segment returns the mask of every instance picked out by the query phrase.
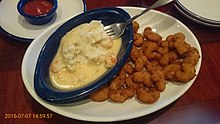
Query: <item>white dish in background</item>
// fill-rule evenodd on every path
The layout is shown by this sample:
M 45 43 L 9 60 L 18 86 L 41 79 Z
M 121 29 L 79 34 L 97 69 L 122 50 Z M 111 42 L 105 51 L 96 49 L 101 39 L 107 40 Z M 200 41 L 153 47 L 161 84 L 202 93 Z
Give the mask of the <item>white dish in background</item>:
M 212 1 L 206 0 L 177 0 L 176 2 L 182 10 L 183 10 L 189 15 L 198 20 L 203 21 L 209 23 L 220 24 L 220 0 L 210 0 Z
M 209 23 L 199 20 L 198 19 L 191 16 L 186 13 L 179 7 L 177 6 L 179 5 L 174 5 L 179 12 L 184 16 L 189 19 L 195 22 L 196 23 L 207 26 L 212 27 L 214 27 L 219 28 L 220 26 L 220 24 L 217 24 Z
M 27 50 L 23 59 L 22 66 L 22 76 L 24 84 L 26 88 L 33 98 L 37 101 L 42 105 L 50 110 L 55 112 L 66 117 L 80 120 L 96 122 L 109 122 L 125 120 L 131 119 L 147 115 L 165 107 L 170 104 L 176 100 L 180 97 L 188 90 L 195 80 L 195 78 L 189 82 L 181 85 L 176 85 L 172 83 L 168 83 L 165 91 L 161 93 L 161 96 L 157 102 L 151 105 L 143 104 L 139 102 L 134 98 L 131 99 L 122 104 L 117 103 L 113 103 L 108 101 L 97 103 L 99 102 L 93 102 L 90 100 L 80 101 L 75 103 L 67 104 L 59 104 L 61 105 L 54 104 L 50 104 L 44 101 L 38 97 L 34 89 L 34 80 L 33 82 L 35 67 L 39 53 L 47 38 L 60 26 L 67 20 L 63 20 L 55 25 L 51 26 L 42 33 L 31 43 Z M 160 34 L 164 38 L 169 35 L 175 33 L 180 32 L 184 33 L 186 37 L 186 41 L 199 50 L 201 57 L 196 67 L 197 76 L 200 69 L 202 57 L 201 49 L 198 41 L 191 31 L 182 23 L 174 18 L 170 16 L 160 12 L 152 10 L 136 20 L 140 23 L 140 31 L 143 31 L 144 27 L 149 26 L 153 28 L 153 30 Z M 127 7 L 121 7 L 124 9 L 132 16 L 137 13 L 141 12 L 145 8 Z
M 49 23 L 44 25 L 32 25 L 30 24 L 18 13 L 17 8 L 17 4 L 19 0 L 2 0 L 0 3 L 0 31 L 1 31 L 5 34 L 17 40 L 26 42 L 30 42 L 34 39 L 49 26 L 54 23 L 58 22 L 64 19 L 73 17 L 74 16 L 77 14 L 84 12 L 86 10 L 86 6 L 84 2 L 84 0 L 58 0 L 58 7 L 56 13 L 56 18 Z

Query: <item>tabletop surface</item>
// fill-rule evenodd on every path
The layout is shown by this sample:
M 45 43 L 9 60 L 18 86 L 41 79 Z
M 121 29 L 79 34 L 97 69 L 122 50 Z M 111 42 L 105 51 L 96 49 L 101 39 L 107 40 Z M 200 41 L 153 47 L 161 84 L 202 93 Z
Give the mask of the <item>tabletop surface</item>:
M 174 8 L 167 13 L 183 22 L 195 35 L 201 46 L 203 56 L 201 68 L 196 80 L 189 90 L 182 96 L 174 102 L 166 107 L 149 115 L 148 115 L 134 119 L 118 122 L 120 124 L 135 123 L 139 124 L 140 123 L 144 124 L 148 123 L 153 124 L 170 124 L 174 123 L 187 124 L 220 124 L 220 28 L 213 28 L 200 25 L 189 20 L 183 16 Z M 23 83 L 21 75 L 21 65 L 24 54 L 30 43 L 19 42 L 8 37 L 1 33 L 0 34 L 0 102 L 0 123 L 3 124 L 51 124 L 70 123 L 75 124 L 88 124 L 93 122 L 85 122 L 64 117 L 53 112 L 42 106 L 30 96 Z M 87 6 L 87 10 L 89 10 L 100 7 L 113 6 L 138 6 L 136 1 L 132 0 L 109 0 L 84 0 Z M 48 119 L 41 119 L 31 118 L 27 119 L 23 118 L 18 119 L 7 118 L 7 115 L 12 114 L 41 114 L 50 114 L 53 116 Z

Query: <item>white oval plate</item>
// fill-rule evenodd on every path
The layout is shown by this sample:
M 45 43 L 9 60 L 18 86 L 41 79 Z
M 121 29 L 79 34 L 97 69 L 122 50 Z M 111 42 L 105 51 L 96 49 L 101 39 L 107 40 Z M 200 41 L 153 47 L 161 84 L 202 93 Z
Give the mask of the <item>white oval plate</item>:
M 18 13 L 17 8 L 17 4 L 19 0 L 2 0 L 0 3 L 0 31 L 1 31 L 5 34 L 17 40 L 26 42 L 30 42 L 34 39 L 44 30 L 49 26 L 54 23 L 58 22 L 66 18 L 70 18 L 76 15 L 77 14 L 84 12 L 86 10 L 86 6 L 84 2 L 84 0 L 58 0 L 58 8 L 56 14 L 56 19 L 52 20 L 50 23 L 43 25 L 32 25 L 30 24 Z
M 198 19 L 193 17 L 194 16 L 191 16 L 186 13 L 179 7 L 177 6 L 179 5 L 174 5 L 179 12 L 184 16 L 189 19 L 199 24 L 211 27 L 214 27 L 219 28 L 220 26 L 220 24 L 217 24 L 209 23 L 199 20 Z
M 193 17 L 198 19 L 199 20 L 204 21 L 209 23 L 220 24 L 220 0 L 210 0 L 212 1 L 206 0 L 176 0 L 177 4 L 190 15 Z
M 30 45 L 27 50 L 23 59 L 22 66 L 22 77 L 26 88 L 33 98 L 37 101 L 42 105 L 51 110 L 61 115 L 74 119 L 89 121 L 98 122 L 108 122 L 126 120 L 135 118 L 147 115 L 160 109 L 172 103 L 181 96 L 188 90 L 195 80 L 195 78 L 189 82 L 185 84 L 180 85 L 176 85 L 172 83 L 168 83 L 165 91 L 161 93 L 160 99 L 155 103 L 151 105 L 143 104 L 139 103 L 135 98 L 128 100 L 123 104 L 113 103 L 108 101 L 97 103 L 90 100 L 80 101 L 75 103 L 58 105 L 56 104 L 50 104 L 44 101 L 38 97 L 34 89 L 34 81 L 33 81 L 36 62 L 40 51 L 45 42 L 50 35 L 62 24 L 67 20 L 65 20 L 52 26 L 39 35 Z M 164 38 L 169 35 L 175 33 L 180 32 L 184 33 L 186 37 L 186 41 L 199 50 L 200 55 L 202 55 L 200 46 L 198 41 L 191 31 L 183 24 L 181 22 L 170 16 L 157 11 L 152 10 L 141 17 L 137 19 L 141 27 L 140 31 L 142 32 L 144 27 L 149 26 L 153 28 L 153 30 L 162 35 Z M 124 9 L 132 16 L 142 11 L 145 8 L 127 7 L 121 7 Z M 202 58 L 201 57 L 196 67 L 197 76 L 200 69 L 201 63 Z

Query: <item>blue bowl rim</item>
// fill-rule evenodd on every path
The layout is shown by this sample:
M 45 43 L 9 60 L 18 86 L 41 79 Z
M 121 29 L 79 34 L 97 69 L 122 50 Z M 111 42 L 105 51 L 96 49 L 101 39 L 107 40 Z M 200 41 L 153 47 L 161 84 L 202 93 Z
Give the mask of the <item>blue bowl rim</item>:
M 55 3 L 53 3 L 53 7 L 49 13 L 44 14 L 35 16 L 27 14 L 24 12 L 23 8 L 26 3 L 27 2 L 31 0 L 26 0 L 28 1 L 24 0 L 19 0 L 18 4 L 17 5 L 17 9 L 20 14 L 26 18 L 35 19 L 41 18 L 48 17 L 54 14 L 56 11 L 58 7 L 58 1 L 56 0 L 51 0 Z
M 57 103 L 65 103 L 70 101 L 74 101 L 86 96 L 90 93 L 104 85 L 117 74 L 122 67 L 125 63 L 130 54 L 130 53 L 133 43 L 134 36 L 133 35 L 133 28 L 131 23 L 127 28 L 129 28 L 129 35 L 130 35 L 127 47 L 125 53 L 122 58 L 120 62 L 116 62 L 119 63 L 116 65 L 107 72 L 106 73 L 108 74 L 104 74 L 104 78 L 102 75 L 102 77 L 98 82 L 96 81 L 84 87 L 71 91 L 57 91 L 50 88 L 47 85 L 43 80 L 43 79 L 42 75 L 39 74 L 40 70 L 40 64 L 42 63 L 41 58 L 42 55 L 44 50 L 48 43 L 48 41 L 49 37 L 42 48 L 38 58 L 35 70 L 34 81 L 34 86 L 35 90 L 39 96 L 43 99 L 48 102 Z M 72 21 L 81 18 L 82 15 L 88 15 L 88 13 L 93 13 L 98 11 L 103 10 L 110 12 L 112 12 L 114 11 L 125 15 L 127 15 L 122 17 L 126 20 L 130 18 L 130 15 L 124 10 L 120 8 L 114 7 L 106 7 L 104 8 L 100 8 L 88 11 L 84 13 L 78 15 L 66 22 L 57 29 L 51 36 L 61 28 Z M 56 98 L 53 98 L 47 97 L 51 95 L 56 95 Z M 66 95 L 69 97 L 64 97 Z M 46 95 L 45 93 L 46 91 Z

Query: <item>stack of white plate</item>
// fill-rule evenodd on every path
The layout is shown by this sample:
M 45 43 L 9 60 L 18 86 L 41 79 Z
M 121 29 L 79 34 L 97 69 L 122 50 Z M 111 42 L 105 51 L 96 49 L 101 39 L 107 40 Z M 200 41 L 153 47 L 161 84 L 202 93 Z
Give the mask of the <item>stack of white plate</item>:
M 220 0 L 185 0 L 176 0 L 176 2 L 175 6 L 180 12 L 181 13 L 188 18 L 193 21 L 200 24 L 213 27 L 220 27 Z

